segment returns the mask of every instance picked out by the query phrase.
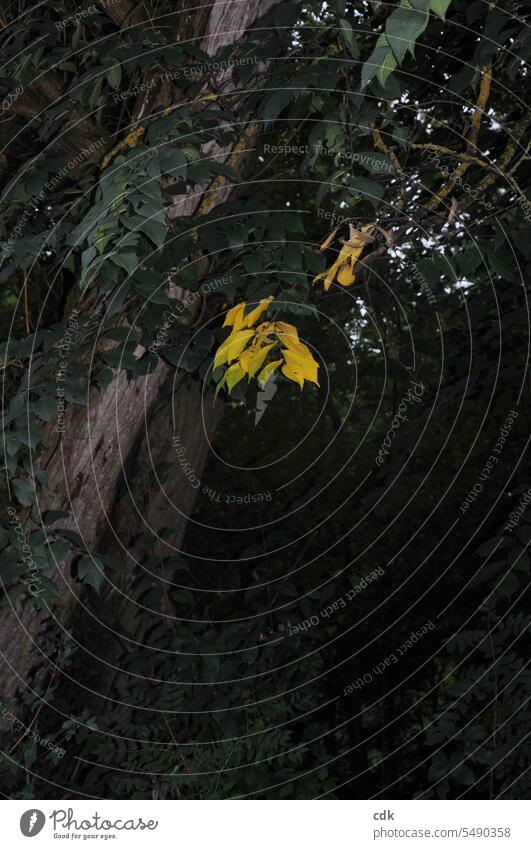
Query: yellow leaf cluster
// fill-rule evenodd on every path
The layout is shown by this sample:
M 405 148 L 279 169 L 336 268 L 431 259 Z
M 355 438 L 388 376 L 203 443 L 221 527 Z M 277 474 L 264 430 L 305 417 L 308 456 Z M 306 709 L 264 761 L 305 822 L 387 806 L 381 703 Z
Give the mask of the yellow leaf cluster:
M 372 222 L 358 230 L 349 224 L 350 231 L 349 240 L 344 242 L 337 258 L 330 268 L 316 276 L 312 282 L 316 283 L 322 279 L 324 284 L 324 290 L 328 291 L 335 279 L 341 285 L 347 287 L 353 284 L 356 279 L 354 268 L 366 246 L 374 240 L 370 234 L 376 225 Z M 321 252 L 327 249 L 334 240 L 338 227 L 325 239 L 320 248 Z
M 232 328 L 229 336 L 225 339 L 216 352 L 213 365 L 214 369 L 227 364 L 225 372 L 217 387 L 216 393 L 225 385 L 230 394 L 233 387 L 246 376 L 250 379 L 255 377 L 262 388 L 280 365 L 283 375 L 303 388 L 305 379 L 318 385 L 317 374 L 319 366 L 308 348 L 299 338 L 297 330 L 293 325 L 279 321 L 267 321 L 255 326 L 262 315 L 272 303 L 273 296 L 261 300 L 257 306 L 250 310 L 245 302 L 239 303 L 228 311 L 223 326 Z M 266 363 L 266 358 L 276 348 L 277 358 Z

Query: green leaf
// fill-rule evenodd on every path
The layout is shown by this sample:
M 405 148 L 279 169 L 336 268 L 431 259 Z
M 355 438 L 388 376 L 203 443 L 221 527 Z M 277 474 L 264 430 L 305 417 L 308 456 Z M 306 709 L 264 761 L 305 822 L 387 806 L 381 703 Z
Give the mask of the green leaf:
M 73 404 L 83 406 L 87 406 L 87 388 L 86 383 L 74 380 L 70 380 L 65 386 L 65 400 Z
M 466 88 L 475 84 L 475 80 L 479 77 L 479 70 L 468 64 L 462 67 L 451 79 L 448 85 L 449 90 L 458 94 L 466 89 Z
M 51 524 L 62 518 L 66 518 L 69 517 L 70 513 L 65 511 L 57 510 L 48 510 L 43 515 L 43 520 L 44 524 Z
M 217 173 L 227 177 L 239 183 L 240 177 L 236 171 L 227 163 L 215 160 L 211 164 L 211 169 L 213 173 Z
M 408 48 L 413 56 L 415 43 L 419 36 L 426 28 L 429 17 L 428 10 L 422 11 L 413 8 L 407 0 L 402 0 L 402 5 L 387 19 L 386 28 L 386 36 L 398 63 L 401 64 Z M 381 80 L 383 85 L 385 80 Z
M 190 606 L 190 609 L 193 605 L 195 600 L 193 594 L 186 590 L 172 590 L 170 594 L 171 596 L 177 603 L 186 604 Z
M 124 369 L 133 368 L 136 364 L 137 360 L 134 354 L 136 347 L 136 343 L 126 343 L 125 345 L 103 352 L 102 357 L 111 367 Z
M 274 92 L 265 102 L 262 112 L 262 116 L 267 124 L 274 121 L 291 101 L 294 95 L 293 92 L 284 90 Z
M 114 264 L 123 269 L 129 274 L 133 274 L 139 265 L 140 259 L 136 254 L 130 253 L 114 253 L 109 257 Z
M 386 82 L 391 73 L 396 69 L 397 65 L 396 59 L 390 51 L 385 57 L 378 71 L 378 78 L 381 84 L 381 85 L 385 87 Z
M 429 0 L 429 6 L 430 10 L 443 19 L 444 19 L 449 6 L 452 0 Z
M 361 151 L 353 156 L 354 161 L 371 173 L 377 174 L 381 173 L 390 174 L 395 174 L 395 169 L 391 161 L 387 155 L 379 151 Z
M 104 579 L 102 565 L 98 558 L 91 556 L 82 556 L 77 565 L 77 574 L 79 579 L 82 583 L 87 584 L 98 590 Z
M 113 557 L 108 555 L 99 555 L 98 559 L 104 567 L 117 571 L 126 571 L 127 568 L 125 564 Z
M 66 539 L 70 540 L 72 544 L 81 550 L 86 549 L 85 544 L 80 536 L 76 533 L 68 529 L 63 528 L 59 528 L 55 531 Z M 55 511 L 58 512 L 64 512 L 62 511 Z
M 409 135 L 409 131 L 407 127 L 401 126 L 395 126 L 391 133 L 391 138 L 399 144 L 402 149 L 407 150 L 407 142 Z
M 1 580 L 4 585 L 11 580 L 20 576 L 25 572 L 26 568 L 25 564 L 18 561 L 19 555 L 12 546 L 10 546 L 4 550 L 0 556 L 0 574 Z
M 153 219 L 144 219 L 140 228 L 157 247 L 161 247 L 164 243 L 166 236 L 166 228 L 165 224 Z
M 110 328 L 105 331 L 105 338 L 107 338 L 115 341 L 124 342 L 139 341 L 141 335 L 140 331 L 134 329 L 129 326 L 124 326 L 120 327 Z
M 14 479 L 12 482 L 15 494 L 18 500 L 23 506 L 27 506 L 33 503 L 35 498 L 34 485 L 26 480 L 20 479 Z
M 121 65 L 117 64 L 108 70 L 107 75 L 107 80 L 110 86 L 115 90 L 119 88 L 121 82 L 122 74 Z
M 384 193 L 384 187 L 372 180 L 363 177 L 355 176 L 352 181 L 351 192 L 356 198 L 362 198 L 368 201 L 376 208 Z M 351 204 L 351 199 L 347 199 Z
M 37 400 L 31 402 L 31 410 L 35 413 L 44 421 L 49 421 L 54 415 L 57 409 L 57 399 L 52 395 L 48 395 L 42 397 Z
M 517 282 L 517 277 L 514 270 L 513 265 L 514 260 L 509 250 L 505 248 L 499 249 L 491 249 L 487 248 L 487 254 L 492 270 L 503 279 L 513 282 Z
M 507 537 L 495 537 L 486 541 L 474 552 L 481 557 L 487 557 L 511 543 L 511 539 Z
M 161 151 L 158 158 L 161 170 L 164 173 L 170 173 L 175 177 L 179 177 L 185 180 L 187 171 L 187 160 L 185 155 L 182 150 L 175 148 L 166 148 Z
M 483 565 L 470 582 L 470 586 L 475 586 L 493 578 L 493 576 L 503 568 L 506 568 L 507 565 L 505 561 L 500 560 L 500 561 L 491 562 Z
M 47 555 L 50 566 L 54 567 L 64 560 L 64 559 L 69 553 L 71 549 L 69 543 L 57 541 L 59 542 L 54 542 L 48 545 L 47 550 Z
M 462 764 L 453 774 L 453 776 L 458 783 L 466 785 L 470 785 L 474 783 L 475 777 L 473 773 L 470 768 Z
M 140 216 L 164 223 L 164 211 L 160 197 L 156 199 L 142 199 L 140 204 L 136 210 Z
M 361 77 L 361 88 L 365 88 L 370 81 L 375 76 L 381 72 L 383 63 L 385 62 L 389 54 L 392 56 L 387 39 L 383 33 L 377 40 L 375 49 L 371 55 L 363 65 Z
M 344 41 L 346 45 L 351 45 L 353 40 L 353 32 L 352 27 L 349 21 L 345 18 L 341 18 L 340 23 L 341 33 Z

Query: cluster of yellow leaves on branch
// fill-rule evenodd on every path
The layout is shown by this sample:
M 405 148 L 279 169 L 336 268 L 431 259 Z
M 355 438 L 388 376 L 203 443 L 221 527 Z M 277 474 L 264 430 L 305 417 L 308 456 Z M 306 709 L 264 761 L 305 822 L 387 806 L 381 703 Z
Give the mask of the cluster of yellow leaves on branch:
M 297 330 L 293 325 L 279 321 L 267 321 L 257 324 L 261 316 L 268 308 L 273 300 L 273 296 L 261 300 L 257 306 L 249 311 L 246 302 L 239 303 L 228 311 L 223 326 L 232 328 L 229 335 L 220 346 L 216 352 L 213 365 L 214 370 L 227 363 L 227 367 L 217 387 L 216 394 L 224 384 L 229 391 L 246 376 L 250 379 L 255 377 L 262 388 L 279 367 L 286 378 L 295 382 L 303 389 L 305 379 L 318 385 L 317 374 L 319 367 L 308 348 L 299 338 Z M 269 354 L 274 357 L 266 363 Z
M 321 278 L 324 282 L 324 290 L 328 291 L 335 278 L 340 285 L 347 287 L 353 284 L 356 280 L 355 267 L 363 251 L 367 245 L 374 241 L 371 231 L 375 229 L 375 222 L 357 229 L 349 223 L 349 239 L 344 241 L 337 258 L 330 268 L 316 276 L 312 282 L 317 283 Z M 330 246 L 339 228 L 335 228 L 320 247 L 321 252 Z
M 318 385 L 317 374 L 319 367 L 307 346 L 299 338 L 297 329 L 292 325 L 279 321 L 268 321 L 256 324 L 272 302 L 273 296 L 261 300 L 255 308 L 249 310 L 245 301 L 229 309 L 223 326 L 233 328 L 216 352 L 213 365 L 214 370 L 224 365 L 228 366 L 216 388 L 216 394 L 224 385 L 229 391 L 246 376 L 250 379 L 256 377 L 262 387 L 279 367 L 286 378 L 295 382 L 303 389 L 305 379 Z M 355 267 L 367 245 L 374 241 L 373 231 L 380 228 L 374 222 L 357 229 L 349 223 L 349 240 L 342 240 L 342 246 L 335 261 L 330 268 L 315 277 L 313 283 L 323 280 L 327 292 L 335 279 L 341 286 L 351 286 L 355 281 Z M 320 250 L 324 251 L 331 245 L 339 228 L 336 228 L 321 245 Z M 266 361 L 270 353 L 278 358 Z

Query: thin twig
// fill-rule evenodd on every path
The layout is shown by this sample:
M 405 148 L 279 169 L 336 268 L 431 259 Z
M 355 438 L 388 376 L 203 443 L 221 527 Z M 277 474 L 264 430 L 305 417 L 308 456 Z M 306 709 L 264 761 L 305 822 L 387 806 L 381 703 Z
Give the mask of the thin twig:
M 24 296 L 24 310 L 26 330 L 27 335 L 29 335 L 31 331 L 30 326 L 29 308 L 28 297 L 28 276 L 24 271 L 24 282 L 23 286 Z

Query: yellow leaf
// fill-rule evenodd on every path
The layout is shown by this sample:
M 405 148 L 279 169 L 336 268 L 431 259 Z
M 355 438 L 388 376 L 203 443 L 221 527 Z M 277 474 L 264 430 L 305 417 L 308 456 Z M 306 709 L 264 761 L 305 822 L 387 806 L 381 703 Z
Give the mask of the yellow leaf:
M 371 231 L 375 228 L 377 222 L 372 222 L 362 227 L 358 230 L 351 224 L 349 224 L 349 243 L 357 245 L 365 245 L 373 241 L 373 240 L 370 236 Z
M 226 386 L 228 393 L 246 374 L 251 378 L 256 377 L 260 386 L 264 386 L 271 376 L 280 366 L 284 375 L 289 379 L 297 383 L 302 390 L 305 379 L 319 385 L 317 377 L 319 367 L 310 350 L 299 338 L 297 328 L 291 324 L 279 321 L 264 322 L 257 327 L 242 328 L 242 324 L 255 322 L 273 300 L 272 296 L 260 301 L 259 305 L 246 316 L 241 312 L 246 308 L 244 303 L 238 305 L 229 312 L 226 323 L 233 323 L 233 330 L 219 347 L 214 358 L 214 369 L 227 362 L 228 367 L 216 390 L 216 396 L 222 386 Z M 279 342 L 284 346 L 281 350 L 282 358 L 263 365 L 268 355 Z
M 297 330 L 294 326 L 281 322 L 276 322 L 276 335 L 280 342 L 287 347 L 293 348 L 301 344 L 299 339 Z
M 282 333 L 287 334 L 293 337 L 298 341 L 298 332 L 295 326 L 284 322 L 279 321 L 275 323 L 275 328 Z
M 298 384 L 302 391 L 304 384 L 304 378 L 299 369 L 291 364 L 285 363 L 282 367 L 282 371 L 285 376 L 289 379 Z
M 259 384 L 263 388 L 270 377 L 278 367 L 283 361 L 282 359 L 278 359 L 269 363 L 264 367 L 260 373 L 257 378 Z
M 323 251 L 330 245 L 334 238 L 339 228 L 335 228 L 332 232 L 325 240 L 321 245 L 320 247 L 320 251 Z
M 245 330 L 241 330 L 231 334 L 228 339 L 227 352 L 227 362 L 230 363 L 234 360 L 237 359 L 245 347 L 250 338 L 254 335 L 254 329 L 247 329 Z
M 281 352 L 286 360 L 295 363 L 299 363 L 301 366 L 314 369 L 316 374 L 318 365 L 309 349 L 301 343 L 297 348 L 283 348 Z
M 339 260 L 337 260 L 328 270 L 325 277 L 324 282 L 324 290 L 328 291 L 334 279 L 337 270 L 339 266 Z
M 285 361 L 285 365 L 282 370 L 286 377 L 299 383 L 302 388 L 305 379 L 318 384 L 317 373 L 319 367 L 310 352 L 305 346 L 301 346 L 301 349 L 295 351 L 291 349 L 283 349 L 282 351 Z
M 290 356 L 294 359 L 297 359 L 301 361 L 308 360 L 315 363 L 310 349 L 299 340 L 294 341 L 288 337 L 284 337 L 283 334 L 279 334 L 279 338 L 282 343 L 286 345 L 286 348 L 282 351 L 289 351 Z
M 251 379 L 261 367 L 270 350 L 275 346 L 276 342 L 271 343 L 260 347 L 256 346 L 252 347 L 243 352 L 239 359 L 239 363 Z
M 337 282 L 343 286 L 347 287 L 351 285 L 355 282 L 356 277 L 353 270 L 351 266 L 347 263 L 340 268 L 337 277 Z
M 363 251 L 365 246 L 361 246 L 350 254 L 350 263 L 352 267 L 353 267 L 358 260 L 360 256 Z
M 330 268 L 320 273 L 313 278 L 312 284 L 315 284 L 322 280 L 324 281 L 324 290 L 328 291 L 332 283 L 334 278 L 337 265 L 337 260 Z
M 231 308 L 226 315 L 223 326 L 233 326 L 235 331 L 245 326 L 243 318 L 245 303 L 243 302 Z
M 341 285 L 348 286 L 352 284 L 355 280 L 354 274 L 347 269 L 350 264 L 350 270 L 354 268 L 367 244 L 373 241 L 370 234 L 376 224 L 371 223 L 358 230 L 349 224 L 350 234 L 348 242 L 344 243 L 340 251 L 337 259 L 328 270 L 317 275 L 312 282 L 315 283 L 323 279 L 324 290 L 328 291 L 337 275 L 337 280 Z M 322 248 L 327 247 L 333 237 L 334 233 L 323 244 Z
M 269 296 L 268 298 L 262 299 L 259 303 L 257 307 L 247 314 L 244 318 L 244 326 L 248 327 L 255 323 L 257 320 L 268 307 L 273 300 L 273 296 Z
M 235 363 L 228 368 L 224 376 L 225 381 L 229 392 L 230 393 L 233 387 L 245 376 L 245 372 L 239 363 Z
M 213 366 L 213 370 L 214 370 L 227 361 L 227 348 L 222 345 L 217 350 L 214 357 Z
M 264 341 L 268 334 L 274 332 L 276 326 L 276 322 L 264 322 L 257 327 L 256 330 L 257 335 L 262 337 Z
M 261 300 L 258 305 L 245 316 L 246 302 L 241 302 L 229 310 L 226 315 L 223 326 L 233 326 L 234 330 L 238 330 L 249 327 L 255 323 L 261 315 L 268 307 L 273 300 L 273 295 Z
M 227 338 L 217 350 L 214 359 L 213 368 L 215 369 L 226 362 L 229 363 L 240 355 L 248 341 L 255 334 L 251 328 L 247 330 L 239 330 L 230 334 Z
M 341 249 L 337 260 L 335 264 L 339 267 L 349 260 L 350 257 L 353 252 L 353 248 L 348 244 L 344 244 Z M 361 251 L 363 248 L 363 244 L 360 249 Z

